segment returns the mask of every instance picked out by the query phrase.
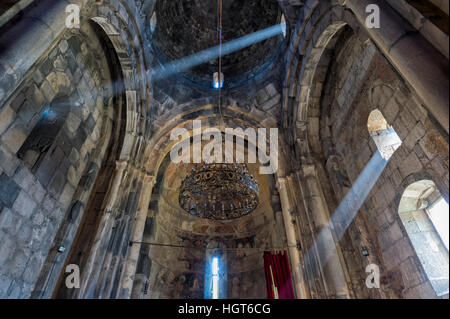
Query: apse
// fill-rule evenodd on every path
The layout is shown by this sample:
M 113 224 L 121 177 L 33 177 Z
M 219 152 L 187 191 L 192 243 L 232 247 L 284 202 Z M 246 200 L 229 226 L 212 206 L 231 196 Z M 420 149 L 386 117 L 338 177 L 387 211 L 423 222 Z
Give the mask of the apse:
M 153 192 L 150 207 L 151 214 L 148 215 L 139 260 L 138 275 L 154 283 L 153 288 L 148 293 L 148 298 L 182 298 L 193 299 L 205 297 L 209 299 L 240 298 L 265 298 L 263 253 L 268 248 L 285 246 L 285 237 L 278 218 L 279 202 L 273 176 L 259 174 L 259 164 L 197 164 L 171 163 L 169 154 L 162 165 Z M 141 293 L 139 284 L 135 286 L 135 293 Z M 254 202 L 249 201 L 254 198 Z

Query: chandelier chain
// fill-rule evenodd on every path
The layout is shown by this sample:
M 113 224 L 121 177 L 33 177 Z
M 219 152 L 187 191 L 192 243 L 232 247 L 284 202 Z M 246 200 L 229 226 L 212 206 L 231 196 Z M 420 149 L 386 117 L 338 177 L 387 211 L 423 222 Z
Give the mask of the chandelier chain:
M 218 48 L 219 52 L 218 57 L 218 75 L 219 91 L 218 104 L 220 117 L 222 128 L 224 128 L 225 124 L 223 115 L 222 110 L 222 80 L 223 82 L 222 75 L 222 41 L 223 43 L 222 36 L 222 26 L 223 28 L 222 19 L 223 9 L 222 4 L 222 0 L 218 0 L 218 29 L 217 27 L 218 35 Z

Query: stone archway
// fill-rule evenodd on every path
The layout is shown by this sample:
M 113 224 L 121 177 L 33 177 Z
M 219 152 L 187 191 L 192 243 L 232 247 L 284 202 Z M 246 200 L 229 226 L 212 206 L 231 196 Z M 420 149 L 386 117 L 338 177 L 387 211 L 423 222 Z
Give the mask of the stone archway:
M 72 292 L 65 289 L 63 280 L 66 269 L 62 269 L 60 277 L 59 288 L 55 289 L 54 295 L 59 298 L 78 297 L 84 298 L 88 296 L 93 297 L 108 296 L 113 293 L 111 283 L 105 286 L 104 282 L 117 276 L 115 271 L 101 275 L 99 267 L 104 261 L 97 253 L 99 243 L 97 239 L 106 222 L 105 217 L 114 207 L 117 194 L 114 187 L 124 176 L 123 171 L 127 162 L 131 156 L 131 152 L 138 141 L 132 134 L 131 128 L 136 129 L 136 124 L 132 115 L 137 112 L 137 106 L 135 86 L 131 77 L 133 72 L 124 41 L 112 25 L 104 18 L 97 17 L 92 19 L 91 25 L 102 40 L 105 51 L 109 52 L 110 67 L 112 71 L 111 85 L 114 93 L 109 102 L 111 110 L 112 130 L 108 144 L 108 149 L 104 151 L 104 160 L 100 163 L 96 163 L 91 170 L 94 174 L 85 177 L 92 186 L 92 191 L 85 205 L 81 211 L 82 217 L 70 251 L 66 260 L 66 264 L 75 264 L 79 266 L 81 271 L 81 289 L 76 291 L 76 295 L 71 295 Z M 100 289 L 92 290 L 93 281 L 98 288 L 97 281 L 104 286 Z M 124 186 L 129 184 L 124 182 Z

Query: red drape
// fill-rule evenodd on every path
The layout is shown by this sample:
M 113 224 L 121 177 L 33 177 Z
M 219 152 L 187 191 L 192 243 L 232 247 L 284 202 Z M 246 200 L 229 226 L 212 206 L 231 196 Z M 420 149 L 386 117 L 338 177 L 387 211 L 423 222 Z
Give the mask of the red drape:
M 285 252 L 274 254 L 270 252 L 264 252 L 264 257 L 265 275 L 266 281 L 267 299 L 274 299 L 275 297 L 273 287 L 272 283 L 274 283 L 278 291 L 278 295 L 279 299 L 295 299 L 289 263 L 287 252 Z M 270 269 L 272 269 L 272 274 L 271 273 Z M 273 274 L 273 282 L 272 280 L 272 276 Z

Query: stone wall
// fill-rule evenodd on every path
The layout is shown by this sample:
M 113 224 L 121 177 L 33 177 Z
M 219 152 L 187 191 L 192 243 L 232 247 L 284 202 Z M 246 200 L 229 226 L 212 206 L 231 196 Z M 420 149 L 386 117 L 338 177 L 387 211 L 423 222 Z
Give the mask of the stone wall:
M 367 199 L 355 223 L 359 220 L 366 220 L 366 228 L 356 227 L 349 230 L 355 249 L 368 245 L 370 254 L 378 255 L 384 281 L 383 289 L 387 297 L 398 298 L 432 298 L 436 296 L 413 248 L 398 213 L 400 199 L 407 186 L 423 179 L 429 179 L 435 182 L 442 195 L 448 200 L 448 142 L 440 128 L 400 77 L 381 54 L 368 42 L 353 35 L 347 42 L 336 49 L 334 63 L 331 65 L 325 89 L 326 94 L 322 100 L 322 123 L 321 136 L 323 140 L 332 139 L 335 151 L 342 159 L 342 164 L 351 183 L 356 180 L 377 150 L 377 146 L 369 134 L 367 123 L 371 111 L 379 109 L 404 143 L 394 154 L 374 188 Z M 361 237 L 366 231 L 369 235 L 366 241 Z M 363 63 L 364 69 L 358 64 L 367 58 L 367 63 Z M 347 100 L 342 104 L 340 96 L 346 96 Z M 328 155 L 334 151 L 324 146 Z M 347 87 L 348 81 L 354 81 L 353 85 Z M 351 95 L 349 88 L 356 93 Z
M 294 190 L 290 196 L 299 206 L 294 207 L 298 220 L 297 233 L 303 245 L 309 248 L 301 264 L 303 281 L 298 283 L 313 298 L 381 298 L 436 297 L 425 277 L 398 215 L 398 204 L 405 188 L 416 180 L 426 179 L 433 180 L 444 197 L 448 200 L 448 142 L 447 125 L 443 120 L 449 102 L 441 99 L 442 118 L 433 118 L 432 114 L 437 114 L 433 100 L 443 96 L 448 81 L 444 78 L 438 81 L 439 92 L 430 87 L 424 90 L 416 85 L 424 82 L 418 79 L 412 80 L 411 73 L 402 75 L 404 63 L 415 66 L 414 77 L 426 69 L 436 69 L 436 74 L 441 73 L 448 61 L 433 49 L 431 44 L 426 44 L 430 54 L 420 56 L 420 61 L 412 62 L 405 53 L 393 56 L 389 51 L 399 43 L 393 40 L 406 35 L 411 26 L 388 6 L 382 4 L 382 19 L 396 26 L 389 29 L 369 30 L 361 23 L 365 1 L 347 1 L 344 8 L 339 1 L 305 1 L 304 11 L 298 20 L 286 56 L 286 69 L 282 102 L 283 108 L 282 121 L 288 137 L 287 153 L 295 154 L 296 161 L 288 163 Z M 381 111 L 403 141 L 403 145 L 397 150 L 364 204 L 341 238 L 341 224 L 327 223 L 344 198 L 346 214 L 356 213 L 360 207 L 356 197 L 365 189 L 351 189 L 378 149 L 368 130 L 369 113 L 377 109 Z M 317 249 L 316 237 L 329 227 L 332 236 L 319 247 L 335 252 L 339 257 L 327 274 L 327 265 L 318 267 L 323 273 L 315 273 L 318 264 L 325 261 L 309 251 Z M 365 282 L 367 275 L 365 269 L 368 264 L 378 264 L 382 270 L 382 289 L 367 289 Z M 415 48 L 425 40 L 419 36 L 411 44 Z M 387 17 L 389 13 L 396 17 L 394 21 Z M 393 43 L 387 51 L 385 43 Z M 335 281 L 343 276 L 345 280 Z M 311 278 L 321 278 L 314 282 Z M 356 196 L 346 197 L 347 193 Z M 431 97 L 423 101 L 424 96 Z
M 63 222 L 70 218 L 75 222 L 84 206 L 92 185 L 102 161 L 112 126 L 111 117 L 113 95 L 109 65 L 100 41 L 90 26 L 86 26 L 79 34 L 65 33 L 27 75 L 26 79 L 0 111 L 0 161 L 1 183 L 0 218 L 2 242 L 0 259 L 2 276 L 0 293 L 1 297 L 22 298 L 29 297 L 48 254 L 62 246 L 70 245 L 61 238 L 55 241 L 55 235 Z M 46 130 L 58 125 L 56 132 L 38 134 L 36 129 L 42 119 L 50 118 Z M 70 216 L 70 206 L 76 205 Z M 60 114 L 56 109 L 65 111 Z
M 133 230 L 133 218 L 140 195 L 127 190 L 141 182 L 142 173 L 138 167 L 142 164 L 142 147 L 151 130 L 145 124 L 149 109 L 151 90 L 148 86 L 145 72 L 149 58 L 148 51 L 143 50 L 147 38 L 145 32 L 145 10 L 141 11 L 142 1 L 105 1 L 101 4 L 83 0 L 73 2 L 81 7 L 81 30 L 65 28 L 66 13 L 64 3 L 49 1 L 34 2 L 15 17 L 11 16 L 2 21 L 0 42 L 9 49 L 1 53 L 1 64 L 0 113 L 0 166 L 1 186 L 0 211 L 2 244 L 0 248 L 2 259 L 0 297 L 19 297 L 48 298 L 57 293 L 58 284 L 64 283 L 65 265 L 77 242 L 80 232 L 95 239 L 99 228 L 105 227 L 109 232 L 114 226 L 104 220 L 113 211 L 120 211 L 117 221 L 132 219 L 128 226 L 120 228 L 122 242 L 126 242 Z M 96 247 L 90 246 L 83 252 L 98 265 L 102 256 L 96 255 Z M 122 273 L 114 271 L 115 292 L 119 290 Z M 129 251 L 121 248 L 119 254 L 124 256 L 120 264 L 121 269 Z M 87 230 L 79 225 L 89 224 L 94 220 L 100 221 Z M 120 202 L 116 204 L 119 187 L 123 190 Z M 81 269 L 82 276 L 91 275 L 85 269 Z M 103 235 L 100 241 L 114 241 Z M 95 266 L 88 269 L 95 272 L 99 270 Z M 56 120 L 52 127 L 52 115 Z M 23 224 L 24 232 L 18 231 Z M 37 16 L 41 19 L 28 19 Z

